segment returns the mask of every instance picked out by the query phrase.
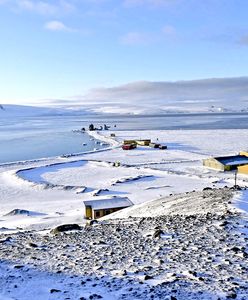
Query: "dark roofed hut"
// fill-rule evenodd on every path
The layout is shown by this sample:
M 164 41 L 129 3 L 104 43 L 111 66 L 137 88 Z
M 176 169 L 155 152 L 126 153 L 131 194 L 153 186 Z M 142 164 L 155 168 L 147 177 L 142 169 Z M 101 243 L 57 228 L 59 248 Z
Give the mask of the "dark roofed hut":
M 207 167 L 223 171 L 228 171 L 235 170 L 240 166 L 247 165 L 248 163 L 248 157 L 243 155 L 234 155 L 234 156 L 214 157 L 206 159 L 203 160 L 203 165 Z

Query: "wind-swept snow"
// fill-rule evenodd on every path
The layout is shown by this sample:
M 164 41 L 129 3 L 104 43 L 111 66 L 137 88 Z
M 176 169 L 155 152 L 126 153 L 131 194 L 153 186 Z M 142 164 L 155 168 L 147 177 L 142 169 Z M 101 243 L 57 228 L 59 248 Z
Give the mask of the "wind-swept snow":
M 247 218 L 248 216 L 248 192 L 246 189 L 245 191 L 241 191 L 236 194 L 234 198 L 234 203 L 235 207 L 239 209 L 241 211 L 247 214 Z
M 90 153 L 75 157 L 59 157 L 51 159 L 0 166 L 0 277 L 0 299 L 46 299 L 157 299 L 222 299 L 233 298 L 245 300 L 248 294 L 247 277 L 247 235 L 248 221 L 239 211 L 231 206 L 232 198 L 234 193 L 237 205 L 243 210 L 247 192 L 243 190 L 238 192 L 230 189 L 235 184 L 233 172 L 224 173 L 202 167 L 202 159 L 212 156 L 232 155 L 247 149 L 248 131 L 243 130 L 190 131 L 161 131 L 117 132 L 112 143 L 110 137 L 104 137 L 114 147 L 106 151 Z M 130 199 L 135 205 L 106 217 L 95 225 L 85 225 L 83 200 L 112 199 L 116 197 Z M 119 146 L 123 139 L 142 139 L 148 138 L 168 146 L 167 151 L 139 146 L 132 151 L 123 151 Z M 80 225 L 82 230 L 64 233 L 54 236 L 50 231 L 54 226 L 71 223 Z M 237 184 L 245 189 L 248 183 L 248 176 L 238 175 Z M 113 162 L 121 162 L 119 167 L 114 167 Z M 101 138 L 101 136 L 94 132 L 94 137 Z
M 202 159 L 212 155 L 216 156 L 234 154 L 247 148 L 248 134 L 246 130 L 220 130 L 210 131 L 160 131 L 116 132 L 116 138 L 104 137 L 110 143 L 114 146 L 113 150 L 91 153 L 76 157 L 61 158 L 4 166 L 0 167 L 0 195 L 1 199 L 0 208 L 3 216 L 12 210 L 17 208 L 44 213 L 47 217 L 24 217 L 17 220 L 2 217 L 1 227 L 12 228 L 20 227 L 24 228 L 33 227 L 44 228 L 64 222 L 75 219 L 80 222 L 84 222 L 84 200 L 93 199 L 99 195 L 106 197 L 121 196 L 128 197 L 135 205 L 170 195 L 202 189 L 207 186 L 215 187 L 232 186 L 234 182 L 234 173 L 223 173 L 208 169 L 202 166 Z M 124 139 L 133 139 L 148 138 L 167 145 L 169 150 L 161 150 L 140 146 L 136 149 L 131 151 L 124 151 L 117 145 Z M 242 186 L 247 185 L 247 177 L 238 175 L 238 184 Z M 115 167 L 111 164 L 116 161 L 120 162 L 121 167 Z M 95 138 L 102 138 L 95 131 L 94 134 Z

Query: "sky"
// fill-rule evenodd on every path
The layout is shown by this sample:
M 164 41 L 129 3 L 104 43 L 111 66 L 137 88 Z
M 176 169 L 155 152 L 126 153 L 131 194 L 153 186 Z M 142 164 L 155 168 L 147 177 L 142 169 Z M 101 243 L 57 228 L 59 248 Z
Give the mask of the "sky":
M 137 82 L 160 82 L 189 81 L 201 79 L 246 77 L 248 68 L 248 22 L 247 18 L 248 0 L 78 0 L 0 0 L 0 103 L 36 104 L 59 100 L 83 99 L 97 91 L 113 88 L 133 85 Z M 247 86 L 247 80 L 242 81 Z

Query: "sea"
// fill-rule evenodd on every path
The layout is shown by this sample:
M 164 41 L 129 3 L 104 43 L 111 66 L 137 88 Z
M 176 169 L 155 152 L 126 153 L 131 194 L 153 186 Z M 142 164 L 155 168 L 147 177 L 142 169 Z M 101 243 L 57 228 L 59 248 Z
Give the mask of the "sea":
M 175 114 L 153 115 L 63 115 L 56 115 L 28 117 L 0 118 L 0 164 L 12 162 L 37 159 L 86 152 L 107 147 L 107 145 L 102 145 L 97 141 L 93 139 L 86 133 L 79 132 L 83 128 L 88 129 L 89 124 L 93 124 L 98 128 L 105 125 L 109 126 L 111 130 L 182 130 L 189 129 L 193 130 L 212 129 L 248 129 L 248 113 L 210 113 L 188 114 L 179 113 Z

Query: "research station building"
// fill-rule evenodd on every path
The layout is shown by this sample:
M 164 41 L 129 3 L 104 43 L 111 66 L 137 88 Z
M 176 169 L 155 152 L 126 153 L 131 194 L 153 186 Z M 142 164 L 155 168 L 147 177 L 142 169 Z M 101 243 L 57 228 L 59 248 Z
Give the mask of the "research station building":
M 88 200 L 84 201 L 85 209 L 85 215 L 87 219 L 96 219 L 125 208 L 132 206 L 134 204 L 126 197 L 114 197 L 112 198 L 101 199 L 93 200 Z
M 213 157 L 206 159 L 203 160 L 203 165 L 210 168 L 216 169 L 222 171 L 228 171 L 235 170 L 239 167 L 241 166 L 248 165 L 248 157 L 244 155 L 234 155 L 234 156 L 214 157 Z

